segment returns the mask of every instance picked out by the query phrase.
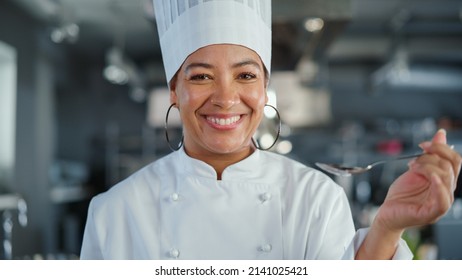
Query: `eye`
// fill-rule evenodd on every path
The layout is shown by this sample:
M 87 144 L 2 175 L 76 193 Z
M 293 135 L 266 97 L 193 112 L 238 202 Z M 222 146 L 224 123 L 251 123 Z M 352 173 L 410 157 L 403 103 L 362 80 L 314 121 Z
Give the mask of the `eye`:
M 256 77 L 258 76 L 250 72 L 245 72 L 240 74 L 239 74 L 238 78 L 241 79 L 246 80 L 250 80 L 258 78 Z
M 192 75 L 189 79 L 189 80 L 196 81 L 200 81 L 212 79 L 210 78 L 212 77 L 206 74 L 194 74 L 196 75 Z

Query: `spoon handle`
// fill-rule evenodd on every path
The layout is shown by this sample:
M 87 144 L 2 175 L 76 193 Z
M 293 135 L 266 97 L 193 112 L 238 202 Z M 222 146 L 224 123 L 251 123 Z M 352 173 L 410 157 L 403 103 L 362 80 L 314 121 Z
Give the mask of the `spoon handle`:
M 381 160 L 373 163 L 368 166 L 372 167 L 376 165 L 386 163 L 386 162 L 400 160 L 414 158 L 418 157 L 424 154 L 425 153 L 419 153 L 417 154 L 416 154 L 400 156 L 394 158 Z

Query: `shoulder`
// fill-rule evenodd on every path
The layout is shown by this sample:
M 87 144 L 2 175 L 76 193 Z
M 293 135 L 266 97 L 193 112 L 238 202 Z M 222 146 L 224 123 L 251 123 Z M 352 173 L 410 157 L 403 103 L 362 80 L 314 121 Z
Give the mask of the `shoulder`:
M 120 208 L 134 206 L 142 201 L 156 199 L 158 196 L 160 187 L 162 183 L 162 174 L 166 174 L 173 164 L 171 164 L 173 155 L 170 154 L 147 165 L 112 187 L 106 191 L 95 196 L 91 202 L 93 208 L 112 208 L 116 207 Z
M 262 158 L 262 163 L 264 166 L 265 171 L 273 182 L 281 182 L 286 192 L 292 193 L 292 196 L 299 195 L 311 200 L 328 201 L 336 200 L 345 195 L 343 188 L 336 183 L 331 177 L 316 169 L 286 156 L 270 152 L 264 152 Z
M 289 176 L 289 178 L 293 178 L 299 181 L 302 180 L 302 181 L 307 180 L 311 182 L 321 183 L 325 183 L 337 185 L 329 176 L 322 172 L 312 167 L 286 156 L 275 153 L 269 152 L 262 152 L 262 161 L 261 161 L 265 168 L 270 169 L 274 172 L 281 176 Z

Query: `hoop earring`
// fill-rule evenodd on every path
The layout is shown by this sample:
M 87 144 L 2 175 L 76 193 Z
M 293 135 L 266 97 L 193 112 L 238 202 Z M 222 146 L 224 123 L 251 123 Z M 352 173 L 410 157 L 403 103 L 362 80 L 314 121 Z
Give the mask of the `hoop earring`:
M 167 143 L 169 147 L 172 151 L 177 151 L 182 147 L 183 143 L 183 136 L 182 134 L 181 140 L 177 147 L 178 148 L 175 148 L 171 145 L 168 133 L 168 120 L 170 111 L 172 107 L 176 106 L 176 103 L 174 103 L 170 105 L 167 111 L 165 119 L 165 135 Z
M 265 151 L 270 150 L 276 143 L 277 142 L 280 135 L 281 129 L 281 120 L 279 112 L 274 106 L 267 104 L 265 104 L 265 108 L 266 106 L 270 107 L 275 110 L 278 120 L 278 125 L 277 134 L 274 141 L 269 147 L 265 148 L 261 148 L 255 139 L 252 136 L 252 142 L 257 149 Z

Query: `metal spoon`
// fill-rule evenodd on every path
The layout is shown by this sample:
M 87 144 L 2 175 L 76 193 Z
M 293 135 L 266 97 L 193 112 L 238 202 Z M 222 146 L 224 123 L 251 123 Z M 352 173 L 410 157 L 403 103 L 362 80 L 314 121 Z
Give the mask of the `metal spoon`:
M 401 156 L 385 160 L 376 161 L 364 167 L 355 167 L 357 166 L 350 167 L 337 164 L 332 164 L 322 163 L 316 162 L 315 164 L 321 169 L 334 175 L 343 176 L 349 176 L 366 172 L 370 170 L 377 165 L 383 164 L 392 161 L 412 158 L 419 157 L 425 153 L 420 153 L 418 154 Z

